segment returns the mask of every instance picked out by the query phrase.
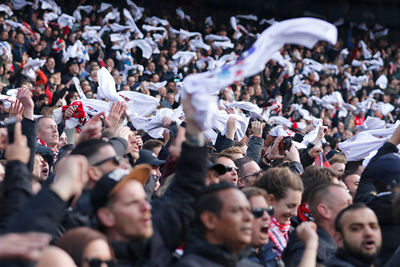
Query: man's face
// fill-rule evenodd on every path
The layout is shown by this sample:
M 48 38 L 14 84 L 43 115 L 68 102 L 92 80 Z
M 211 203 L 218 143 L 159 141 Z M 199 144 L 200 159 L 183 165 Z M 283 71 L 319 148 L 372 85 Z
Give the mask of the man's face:
M 39 121 L 37 137 L 44 141 L 49 147 L 54 147 L 58 144 L 59 140 L 57 125 L 53 119 L 49 118 L 45 118 Z
M 98 175 L 97 175 L 99 178 L 104 175 L 113 171 L 118 168 L 118 164 L 114 159 L 116 155 L 116 153 L 114 149 L 111 145 L 108 145 L 101 147 L 95 157 L 91 160 L 91 164 L 93 165 L 94 164 L 98 166 L 93 166 L 98 169 Z M 98 165 L 95 163 L 103 161 L 104 161 L 102 164 Z M 103 160 L 108 159 L 110 160 L 105 161 Z
M 45 181 L 48 177 L 49 173 L 49 166 L 47 162 L 40 154 L 36 154 L 34 160 L 34 166 L 33 175 L 41 181 Z
M 246 245 L 250 244 L 252 235 L 252 222 L 254 218 L 251 211 L 250 203 L 242 192 L 237 189 L 227 189 L 218 193 L 219 197 L 224 202 L 219 217 L 217 216 L 213 233 L 219 241 L 231 248 L 232 252 L 240 252 Z
M 239 178 L 239 185 L 241 186 L 245 186 L 251 184 L 258 178 L 262 175 L 262 172 L 258 164 L 254 161 L 250 161 L 250 162 L 244 164 L 243 166 L 243 170 Z
M 131 133 L 128 138 L 128 153 L 130 153 L 133 159 L 136 160 L 139 158 L 139 150 L 138 141 L 136 136 L 134 132 L 131 131 Z
M 345 183 L 353 198 L 354 198 L 359 184 L 360 179 L 360 175 L 356 174 L 352 174 L 345 177 L 344 182 Z
M 370 262 L 373 261 L 380 251 L 382 242 L 381 231 L 376 215 L 370 208 L 362 208 L 355 210 L 346 212 L 341 219 L 342 234 L 339 234 L 339 242 L 338 247 L 342 248 L 352 255 L 359 259 Z
M 345 164 L 343 163 L 336 162 L 332 164 L 332 168 L 338 172 L 339 172 L 342 176 L 345 170 Z
M 151 237 L 153 233 L 151 206 L 146 199 L 146 195 L 141 184 L 135 180 L 128 181 L 120 188 L 115 193 L 108 208 L 111 212 L 114 219 L 114 224 L 109 228 L 118 234 L 120 240 L 127 240 L 147 238 Z
M 330 187 L 329 192 L 330 190 L 330 194 L 326 199 L 326 204 L 329 210 L 330 214 L 330 219 L 333 225 L 334 221 L 336 218 L 339 212 L 347 207 L 353 203 L 352 198 L 350 194 L 348 193 L 344 187 L 338 187 L 334 186 L 336 187 Z
M 263 216 L 259 218 L 254 218 L 252 225 L 252 239 L 251 243 L 252 247 L 260 247 L 267 244 L 269 240 L 269 236 L 268 232 L 270 223 L 270 219 L 271 219 L 268 213 L 269 212 L 264 211 Z M 262 208 L 265 209 L 269 207 L 264 197 L 260 195 L 258 196 L 254 196 L 250 198 L 250 202 L 252 209 Z
M 76 75 L 79 73 L 79 67 L 77 63 L 73 63 L 69 68 L 69 69 L 71 73 L 71 74 Z
M 222 174 L 219 178 L 220 181 L 227 181 L 235 184 L 236 186 L 238 181 L 238 176 L 236 168 L 237 168 L 233 161 L 230 159 L 225 157 L 221 157 L 216 160 L 216 164 L 217 163 L 224 165 L 226 169 L 227 167 L 227 172 L 223 175 Z M 228 171 L 228 168 L 229 169 L 231 170 Z

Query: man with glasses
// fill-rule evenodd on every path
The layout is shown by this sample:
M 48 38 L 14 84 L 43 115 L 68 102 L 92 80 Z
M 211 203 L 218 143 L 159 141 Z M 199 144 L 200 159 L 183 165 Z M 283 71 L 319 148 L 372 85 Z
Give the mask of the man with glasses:
M 237 185 L 238 179 L 238 169 L 235 164 L 231 159 L 224 156 L 219 156 L 221 157 L 218 157 L 215 163 L 224 165 L 226 169 L 226 173 L 223 175 L 219 176 L 219 180 L 220 182 L 225 181 L 233 183 L 235 185 Z
M 275 245 L 271 242 L 269 242 L 269 227 L 271 219 L 271 216 L 273 216 L 273 208 L 267 204 L 267 194 L 264 190 L 254 187 L 247 187 L 241 190 L 243 191 L 250 203 L 254 217 L 252 225 L 251 254 L 248 258 L 252 261 L 256 262 L 264 266 L 272 267 L 275 266 L 279 266 L 283 263 L 276 256 L 272 249 Z
M 241 187 L 245 187 L 250 185 L 262 175 L 262 171 L 258 164 L 252 159 L 247 157 L 243 157 L 245 158 L 240 158 L 234 161 L 235 164 L 238 168 L 238 186 Z

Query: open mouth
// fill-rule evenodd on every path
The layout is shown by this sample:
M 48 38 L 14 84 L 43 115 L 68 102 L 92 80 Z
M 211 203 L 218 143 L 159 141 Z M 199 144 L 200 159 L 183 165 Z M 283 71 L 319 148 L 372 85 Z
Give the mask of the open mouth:
M 259 230 L 263 233 L 268 234 L 269 228 L 268 226 L 264 226 L 266 227 L 263 227 Z
M 369 240 L 364 242 L 364 247 L 368 250 L 374 249 L 375 247 L 375 242 L 373 240 Z
M 48 170 L 49 169 L 45 168 L 43 169 L 42 170 L 42 174 L 47 176 L 48 174 Z

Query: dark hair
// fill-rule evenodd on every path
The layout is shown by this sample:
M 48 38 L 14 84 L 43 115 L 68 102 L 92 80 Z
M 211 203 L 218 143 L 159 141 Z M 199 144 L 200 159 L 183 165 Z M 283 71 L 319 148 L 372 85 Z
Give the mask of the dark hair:
M 103 140 L 97 139 L 92 139 L 83 142 L 79 144 L 72 150 L 71 155 L 81 155 L 85 156 L 88 160 L 90 165 L 94 163 L 95 162 L 91 162 L 100 149 L 105 146 L 110 145 L 111 147 L 111 144 Z
M 113 251 L 105 235 L 100 232 L 87 227 L 78 227 L 68 231 L 56 242 L 56 246 L 62 249 L 68 253 L 73 259 L 77 266 L 81 266 L 82 264 L 84 251 L 88 244 L 94 240 L 101 239 L 108 243 L 111 251 Z
M 248 157 L 242 157 L 244 158 L 239 158 L 234 161 L 235 165 L 237 166 L 239 170 L 238 172 L 238 176 L 241 177 L 243 176 L 244 167 L 243 166 L 248 163 L 254 161 L 254 160 Z
M 158 147 L 162 147 L 163 145 L 163 143 L 159 140 L 155 139 L 151 139 L 144 142 L 142 149 L 146 149 L 155 152 L 152 150 Z
M 301 177 L 304 187 L 304 191 L 302 197 L 302 203 L 306 202 L 310 196 L 311 193 L 314 188 L 319 185 L 323 184 L 327 184 L 331 183 L 333 178 L 341 179 L 339 173 L 332 169 L 326 167 L 314 166 L 310 166 L 306 168 Z
M 369 209 L 369 208 L 365 203 L 361 202 L 357 202 L 347 207 L 338 213 L 337 217 L 336 217 L 334 225 L 335 227 L 335 231 L 336 231 L 342 234 L 343 233 L 343 229 L 341 224 L 341 220 L 343 216 L 346 212 L 353 211 L 361 209 L 365 209 L 365 208 Z
M 303 184 L 300 178 L 286 167 L 277 167 L 275 168 L 271 168 L 266 171 L 261 178 L 255 181 L 254 186 L 261 188 L 267 191 L 268 194 L 273 194 L 276 200 L 282 199 L 286 197 L 287 189 L 289 188 L 293 190 L 303 192 L 304 189 Z
M 354 171 L 354 172 L 358 171 L 359 166 L 362 166 L 362 162 L 364 161 L 361 160 L 359 161 L 348 161 L 345 168 L 345 172 L 350 172 Z
M 200 218 L 201 214 L 205 211 L 209 211 L 213 213 L 219 217 L 221 210 L 223 206 L 223 201 L 218 194 L 220 192 L 224 190 L 231 189 L 238 189 L 234 184 L 224 181 L 217 184 L 212 184 L 204 188 L 195 202 L 194 208 L 196 215 L 196 223 L 202 233 L 204 232 L 204 227 Z

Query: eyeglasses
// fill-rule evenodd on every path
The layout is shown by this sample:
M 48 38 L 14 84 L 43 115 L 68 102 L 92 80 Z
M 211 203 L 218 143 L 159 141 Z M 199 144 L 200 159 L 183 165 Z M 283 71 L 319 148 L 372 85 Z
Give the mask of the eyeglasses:
M 112 160 L 115 164 L 119 165 L 119 163 L 121 159 L 119 156 L 112 156 L 114 157 L 110 157 L 99 161 L 91 165 L 94 166 L 99 166 L 107 162 Z
M 264 212 L 266 212 L 270 215 L 268 216 L 273 216 L 274 214 L 274 208 L 271 206 L 267 208 L 254 208 L 253 207 L 252 212 L 255 218 L 261 218 L 264 214 Z
M 115 259 L 108 260 L 104 260 L 97 258 L 87 258 L 83 260 L 87 262 L 88 262 L 89 266 L 92 267 L 101 267 L 101 266 L 104 262 L 108 267 L 112 267 L 116 266 L 117 262 Z
M 245 178 L 253 176 L 257 176 L 256 177 L 260 175 L 261 173 L 262 175 L 263 170 L 260 170 L 256 172 L 255 173 L 243 176 L 240 178 Z
M 234 168 L 237 173 L 239 169 L 238 167 L 224 166 L 226 171 L 227 172 L 231 172 Z

